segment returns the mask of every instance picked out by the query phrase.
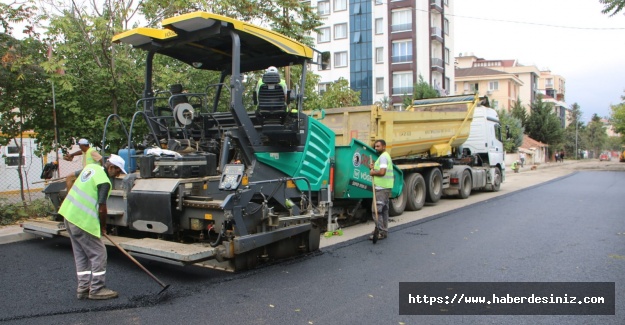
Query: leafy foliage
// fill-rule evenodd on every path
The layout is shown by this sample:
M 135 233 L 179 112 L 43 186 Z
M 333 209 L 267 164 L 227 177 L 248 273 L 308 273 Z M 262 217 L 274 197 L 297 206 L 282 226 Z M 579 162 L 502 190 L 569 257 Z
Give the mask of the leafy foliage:
M 604 7 L 601 12 L 604 14 L 609 14 L 609 16 L 613 16 L 622 11 L 625 6 L 625 0 L 599 0 L 600 3 L 604 5 Z
M 354 91 L 349 87 L 349 83 L 346 79 L 341 77 L 335 82 L 328 85 L 326 90 L 321 97 L 320 102 L 321 108 L 334 108 L 343 107 L 356 106 L 360 105 L 360 92 Z
M 586 143 L 585 138 L 583 135 L 585 132 L 585 127 L 582 121 L 580 121 L 581 117 L 583 113 L 580 108 L 579 104 L 575 103 L 571 105 L 571 109 L 569 117 L 569 124 L 564 131 L 564 135 L 563 139 L 564 143 L 564 151 L 571 153 L 569 156 L 574 159 L 576 150 L 581 150 L 586 147 Z
M 525 126 L 528 118 L 526 109 L 525 108 L 520 99 L 521 98 L 517 98 L 517 99 L 513 104 L 511 111 L 512 116 L 516 118 L 521 121 L 522 126 Z
M 605 149 L 605 145 L 607 141 L 607 136 L 605 128 L 601 119 L 597 114 L 594 114 L 591 119 L 591 121 L 588 125 L 585 134 L 587 140 L 588 148 L 593 150 L 596 156 L 598 156 L 600 152 Z
M 0 200 L 0 225 L 11 225 L 21 220 L 31 218 L 39 218 L 46 217 L 53 208 L 51 202 L 46 199 L 38 199 L 34 200 L 25 206 L 21 203 L 6 203 L 6 199 L 2 198 Z
M 621 135 L 625 135 L 625 95 L 621 96 L 622 102 L 616 105 L 611 105 L 611 113 L 610 120 L 615 131 Z
M 426 82 L 420 73 L 418 80 L 418 82 L 414 85 L 413 100 L 432 98 L 440 97 L 438 91 L 433 88 L 430 84 Z
M 550 145 L 551 149 L 559 150 L 558 146 L 561 144 L 563 133 L 560 120 L 555 114 L 552 103 L 542 102 L 542 96 L 538 96 L 535 102 L 531 104 L 531 113 L 528 119 L 525 128 L 529 136 L 534 139 Z
M 522 125 L 520 120 L 511 114 L 504 109 L 498 110 L 499 119 L 503 130 L 509 130 L 510 139 L 504 137 L 503 142 L 505 151 L 509 153 L 516 152 L 518 148 L 522 145 L 523 139 L 524 129 Z

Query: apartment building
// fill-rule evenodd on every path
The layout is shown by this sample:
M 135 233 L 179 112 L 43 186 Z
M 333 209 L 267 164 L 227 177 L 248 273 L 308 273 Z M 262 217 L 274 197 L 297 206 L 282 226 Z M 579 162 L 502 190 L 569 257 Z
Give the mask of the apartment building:
M 472 53 L 465 53 L 463 56 L 462 52 L 456 59 L 456 68 L 461 68 L 482 67 L 500 71 L 513 75 L 522 82 L 518 94 L 514 100 L 520 99 L 523 105 L 529 113 L 531 103 L 535 101 L 537 96 L 539 93 L 538 86 L 540 74 L 540 70 L 535 65 L 527 66 L 521 64 L 516 60 L 487 60 L 476 56 Z M 485 93 L 480 93 L 480 95 L 485 95 Z
M 368 0 L 312 0 L 309 5 L 316 7 L 324 22 L 316 35 L 315 48 L 323 52 L 330 52 L 327 68 L 313 67 L 313 72 L 321 76 L 319 91 L 324 92 L 328 84 L 342 77 L 348 80 L 352 89 L 361 93 L 361 103 L 366 106 L 387 97 L 392 102 L 395 109 L 401 109 L 404 95 L 412 95 L 413 89 L 420 76 L 441 93 L 449 94 L 454 78 L 453 62 L 451 61 L 453 50 L 453 14 L 452 0 Z
M 553 74 L 548 69 L 540 71 L 538 87 L 539 93 L 543 94 L 544 98 L 543 101 L 553 103 L 555 114 L 560 118 L 562 127 L 567 127 L 570 123 L 569 119 L 570 113 L 570 109 L 565 100 L 565 78 L 559 75 Z
M 468 68 L 459 68 L 455 70 L 455 79 L 454 94 L 473 94 L 477 93 L 481 96 L 486 96 L 489 98 L 491 107 L 498 109 L 504 109 L 510 111 L 520 93 L 520 89 L 523 83 L 516 75 L 484 67 L 472 67 Z

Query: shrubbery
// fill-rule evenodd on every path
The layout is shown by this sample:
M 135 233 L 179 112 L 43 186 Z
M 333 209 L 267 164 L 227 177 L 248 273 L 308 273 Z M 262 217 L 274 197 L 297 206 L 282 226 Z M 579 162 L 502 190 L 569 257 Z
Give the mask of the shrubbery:
M 24 219 L 33 218 L 39 218 L 46 217 L 53 208 L 49 200 L 43 199 L 43 198 L 34 200 L 24 205 L 24 203 L 6 203 L 6 199 L 0 199 L 0 225 L 10 225 Z

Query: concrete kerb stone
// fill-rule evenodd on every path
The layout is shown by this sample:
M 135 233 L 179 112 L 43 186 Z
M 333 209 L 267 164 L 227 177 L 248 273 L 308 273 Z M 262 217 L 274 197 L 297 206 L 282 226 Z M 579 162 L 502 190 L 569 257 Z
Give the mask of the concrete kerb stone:
M 37 236 L 27 233 L 23 232 L 23 228 L 18 225 L 5 226 L 7 227 L 0 228 L 0 245 L 5 244 L 26 240 L 33 239 Z

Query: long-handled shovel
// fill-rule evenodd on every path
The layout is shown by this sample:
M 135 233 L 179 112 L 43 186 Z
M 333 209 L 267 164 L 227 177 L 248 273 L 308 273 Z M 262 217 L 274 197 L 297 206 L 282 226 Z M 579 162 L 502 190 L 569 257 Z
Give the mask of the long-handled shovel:
M 375 228 L 373 234 L 372 240 L 373 244 L 376 244 L 378 240 L 379 235 L 378 218 L 377 203 L 375 186 L 374 179 L 372 176 L 372 186 L 373 200 L 373 204 L 375 216 Z M 372 158 L 371 156 L 371 161 L 373 161 Z
M 158 294 L 160 295 L 162 293 L 167 290 L 170 286 L 169 284 L 165 284 L 154 275 L 142 265 L 132 256 L 123 248 L 120 246 L 110 238 L 107 234 L 103 233 L 103 236 L 106 238 L 125 255 L 133 262 L 145 272 L 163 288 Z

